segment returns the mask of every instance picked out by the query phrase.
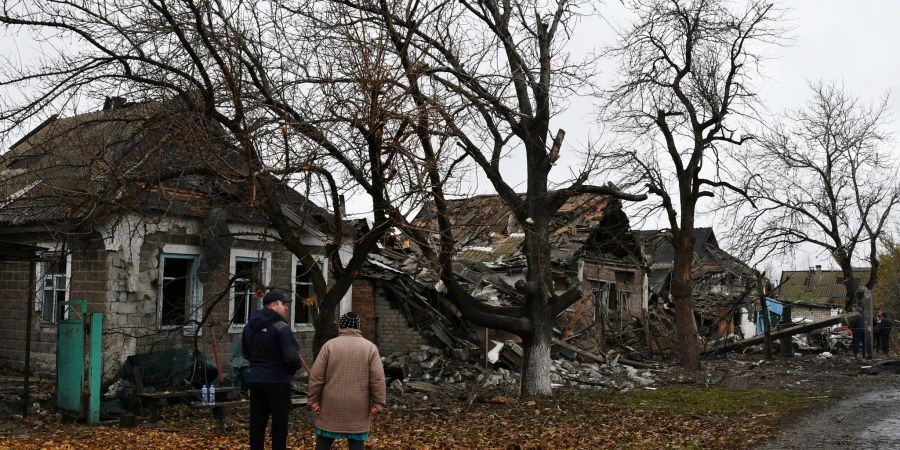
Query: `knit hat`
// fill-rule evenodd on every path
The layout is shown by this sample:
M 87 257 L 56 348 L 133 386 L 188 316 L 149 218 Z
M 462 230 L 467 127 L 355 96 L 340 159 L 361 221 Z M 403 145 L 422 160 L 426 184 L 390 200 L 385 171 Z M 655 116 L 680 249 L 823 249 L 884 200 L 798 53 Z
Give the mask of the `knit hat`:
M 290 303 L 291 301 L 289 298 L 281 293 L 274 290 L 271 290 L 264 295 L 262 300 L 262 304 L 267 305 L 275 301 L 280 301 L 284 303 Z
M 358 315 L 353 312 L 348 312 L 341 316 L 339 320 L 339 328 L 344 329 L 360 329 L 360 319 Z

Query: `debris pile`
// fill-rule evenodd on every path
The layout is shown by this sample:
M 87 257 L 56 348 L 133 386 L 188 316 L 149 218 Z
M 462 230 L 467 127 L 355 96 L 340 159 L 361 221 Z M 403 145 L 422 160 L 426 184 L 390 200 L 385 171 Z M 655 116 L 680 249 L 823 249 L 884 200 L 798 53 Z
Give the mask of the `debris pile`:
M 649 369 L 641 373 L 636 368 L 622 364 L 612 363 L 605 365 L 592 362 L 580 363 L 574 360 L 555 360 L 551 366 L 551 382 L 558 386 L 566 385 L 580 389 L 627 391 L 638 387 L 651 386 L 654 382 L 652 373 Z
M 418 350 L 404 354 L 393 354 L 382 358 L 388 383 L 401 396 L 407 388 L 421 392 L 451 389 L 486 388 L 498 390 L 517 389 L 520 379 L 519 368 L 510 363 L 521 356 L 521 347 L 510 341 L 498 345 L 489 354 L 489 366 L 458 358 L 459 352 L 447 352 L 441 349 L 424 345 Z M 618 357 L 605 364 L 594 362 L 581 362 L 576 359 L 560 358 L 552 361 L 550 368 L 550 378 L 554 388 L 568 387 L 578 389 L 625 391 L 655 384 L 651 369 L 640 369 L 618 362 Z

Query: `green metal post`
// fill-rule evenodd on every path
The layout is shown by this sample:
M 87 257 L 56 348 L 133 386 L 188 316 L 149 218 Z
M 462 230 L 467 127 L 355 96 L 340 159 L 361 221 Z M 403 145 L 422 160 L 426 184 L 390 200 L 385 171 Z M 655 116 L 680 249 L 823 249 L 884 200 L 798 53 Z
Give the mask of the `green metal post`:
M 84 364 L 85 346 L 84 338 L 87 301 L 59 302 L 59 308 L 65 308 L 65 314 L 66 318 L 58 322 L 57 367 L 57 410 L 73 413 L 79 418 L 83 413 L 82 395 L 85 370 Z
M 89 374 L 88 385 L 89 390 L 88 411 L 88 423 L 93 424 L 99 424 L 100 395 L 102 368 L 102 313 L 91 313 L 90 330 Z

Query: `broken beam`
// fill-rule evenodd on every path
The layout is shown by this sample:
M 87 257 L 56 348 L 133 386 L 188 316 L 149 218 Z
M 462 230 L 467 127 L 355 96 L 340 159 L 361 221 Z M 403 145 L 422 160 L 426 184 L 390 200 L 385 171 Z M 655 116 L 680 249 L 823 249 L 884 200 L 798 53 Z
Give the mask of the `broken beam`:
M 557 345 L 577 353 L 593 361 L 602 364 L 607 364 L 607 359 L 605 355 L 597 355 L 556 339 L 552 340 L 553 345 Z M 636 368 L 649 369 L 655 368 L 655 366 L 641 362 L 625 359 L 620 357 L 617 362 L 624 365 L 632 366 Z
M 796 325 L 776 331 L 770 333 L 770 339 L 774 339 L 787 338 L 797 334 L 805 333 L 840 323 L 849 323 L 858 316 L 858 313 L 849 313 L 810 323 Z M 739 350 L 749 346 L 760 344 L 764 343 L 765 335 L 759 335 L 751 338 L 729 344 L 724 346 L 712 348 L 703 352 L 703 355 L 710 355 L 718 353 Z

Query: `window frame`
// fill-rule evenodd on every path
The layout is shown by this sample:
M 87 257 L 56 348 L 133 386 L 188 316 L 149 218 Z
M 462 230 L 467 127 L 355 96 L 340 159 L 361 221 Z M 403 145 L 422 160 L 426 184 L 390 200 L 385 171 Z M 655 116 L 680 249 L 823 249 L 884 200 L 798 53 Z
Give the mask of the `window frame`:
M 292 306 L 290 309 L 290 322 L 292 330 L 297 331 L 314 331 L 314 326 L 313 322 L 296 322 L 296 314 L 299 309 L 299 304 L 297 296 L 297 267 L 302 261 L 294 254 L 292 254 L 291 263 L 291 284 Z M 328 259 L 325 255 L 314 254 L 313 257 L 323 270 L 323 276 L 327 285 L 329 281 Z M 311 282 L 309 283 L 311 295 L 315 296 L 315 293 Z
M 200 257 L 199 250 L 180 248 L 171 248 L 167 247 L 159 254 L 157 298 L 157 323 L 160 330 L 172 330 L 181 328 L 188 333 L 196 333 L 200 330 L 196 323 L 199 319 L 203 286 L 199 278 Z M 163 305 L 163 291 L 165 283 L 165 261 L 168 259 L 192 260 L 192 264 L 189 275 L 191 276 L 191 293 L 190 306 L 185 312 L 184 325 L 163 325 L 162 321 Z
M 262 305 L 262 298 L 258 299 L 255 309 L 252 308 L 253 302 L 249 296 L 256 290 L 262 289 L 270 284 L 271 268 L 271 252 L 265 251 L 242 249 L 232 249 L 229 258 L 229 280 L 236 274 L 237 261 L 258 261 L 262 263 L 260 269 L 262 282 L 262 286 L 253 286 L 254 290 L 246 293 L 245 299 L 247 310 L 247 321 L 254 310 L 259 310 Z M 234 283 L 229 286 L 229 298 L 228 319 L 231 320 L 235 313 L 235 307 L 234 299 L 236 293 Z M 232 323 L 229 327 L 229 333 L 241 333 L 246 322 L 243 323 Z
M 64 310 L 60 319 L 57 310 L 59 302 L 54 294 L 54 301 L 52 304 L 52 321 L 45 320 L 44 311 L 46 299 L 45 295 L 46 281 L 47 276 L 46 269 L 48 261 L 42 260 L 35 263 L 35 280 L 38 280 L 33 287 L 35 290 L 35 310 L 39 312 L 39 321 L 42 326 L 56 326 L 60 320 L 67 320 L 69 316 L 69 310 Z M 52 276 L 57 277 L 61 276 L 65 281 L 65 288 L 62 290 L 64 298 L 63 302 L 71 300 L 72 252 L 67 252 L 65 256 L 65 265 L 63 274 L 56 273 Z M 39 246 L 51 249 L 45 253 L 59 253 L 61 245 L 57 243 L 40 243 Z M 53 292 L 59 292 L 55 279 Z

